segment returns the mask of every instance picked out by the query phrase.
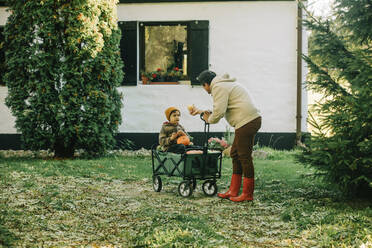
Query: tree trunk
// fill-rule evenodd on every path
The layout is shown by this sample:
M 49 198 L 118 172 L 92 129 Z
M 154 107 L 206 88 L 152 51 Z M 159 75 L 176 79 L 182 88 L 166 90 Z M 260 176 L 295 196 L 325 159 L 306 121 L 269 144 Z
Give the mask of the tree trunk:
M 60 139 L 55 143 L 54 148 L 54 157 L 57 158 L 72 158 L 74 157 L 74 153 L 75 149 L 73 144 L 68 145 L 70 146 L 65 147 L 63 141 L 61 141 Z

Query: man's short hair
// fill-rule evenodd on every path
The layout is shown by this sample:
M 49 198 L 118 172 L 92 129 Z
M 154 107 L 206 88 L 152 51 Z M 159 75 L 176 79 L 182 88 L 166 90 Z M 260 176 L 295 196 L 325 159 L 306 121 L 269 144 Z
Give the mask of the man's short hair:
M 196 78 L 200 83 L 202 85 L 206 83 L 206 84 L 210 85 L 213 79 L 214 78 L 216 77 L 216 73 L 212 71 L 208 70 L 204 70 L 204 71 L 200 73 L 198 77 Z

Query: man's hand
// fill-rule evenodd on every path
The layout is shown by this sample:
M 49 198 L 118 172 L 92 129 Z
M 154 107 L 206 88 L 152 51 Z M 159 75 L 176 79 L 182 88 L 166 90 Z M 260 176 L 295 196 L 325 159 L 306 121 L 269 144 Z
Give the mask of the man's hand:
M 202 113 L 204 111 L 197 109 L 194 105 L 190 105 L 186 108 L 188 108 L 190 114 L 194 116 Z
M 202 113 L 204 111 L 196 109 L 191 112 L 189 113 L 194 116 Z
M 208 123 L 209 115 L 210 117 L 211 113 L 210 111 L 204 111 L 203 114 L 204 112 L 203 117 L 204 121 Z

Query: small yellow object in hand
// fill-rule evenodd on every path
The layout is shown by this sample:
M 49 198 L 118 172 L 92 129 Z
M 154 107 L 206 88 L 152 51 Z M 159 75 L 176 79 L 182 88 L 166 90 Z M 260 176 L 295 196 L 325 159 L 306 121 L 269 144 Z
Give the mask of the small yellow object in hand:
M 193 112 L 195 107 L 193 103 L 192 105 L 188 105 L 187 107 L 189 112 L 192 113 Z

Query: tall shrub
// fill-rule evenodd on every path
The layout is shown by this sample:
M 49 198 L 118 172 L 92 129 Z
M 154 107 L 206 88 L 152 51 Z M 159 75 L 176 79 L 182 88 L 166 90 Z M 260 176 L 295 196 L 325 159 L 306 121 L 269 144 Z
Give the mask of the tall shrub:
M 119 45 L 121 34 L 117 26 L 116 5 L 117 0 L 79 0 L 75 1 L 63 0 L 30 0 L 26 1 L 12 0 L 8 2 L 10 14 L 5 27 L 6 69 L 4 80 L 9 90 L 6 103 L 16 118 L 16 127 L 22 133 L 22 137 L 25 147 L 32 150 L 48 148 L 54 151 L 57 157 L 71 157 L 76 149 L 83 149 L 91 155 L 101 155 L 114 144 L 114 135 L 121 121 L 121 97 L 116 88 L 121 83 L 123 76 Z
M 304 56 L 310 70 L 309 77 L 307 83 L 308 88 L 323 95 L 323 99 L 314 105 L 314 111 L 319 117 L 318 121 L 311 119 L 310 123 L 317 128 L 316 134 L 312 136 L 307 148 L 300 157 L 300 161 L 304 162 L 324 172 L 326 179 L 338 184 L 345 193 L 353 193 L 368 192 L 372 184 L 372 52 L 372 5 L 370 0 L 336 0 L 334 15 L 327 19 L 317 19 L 310 15 L 305 22 L 306 26 L 312 31 L 309 41 L 309 56 Z

